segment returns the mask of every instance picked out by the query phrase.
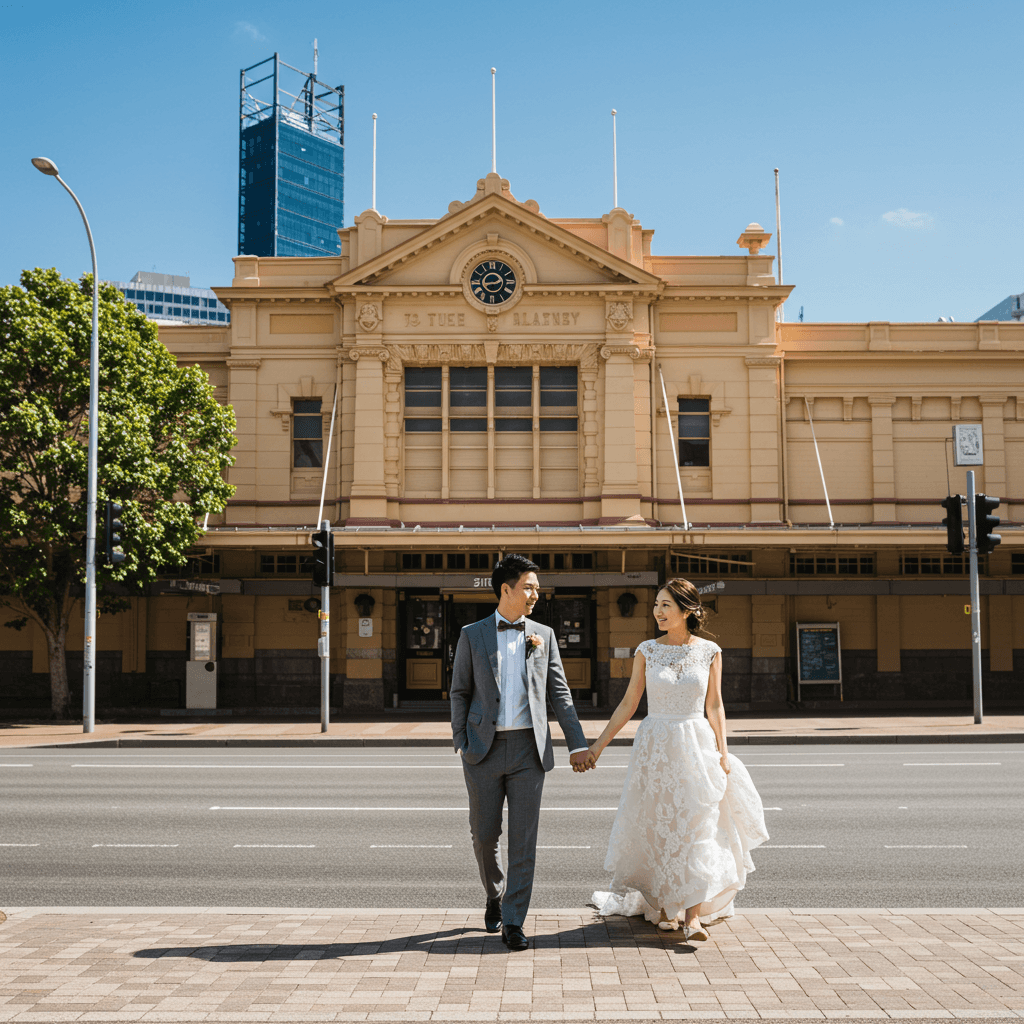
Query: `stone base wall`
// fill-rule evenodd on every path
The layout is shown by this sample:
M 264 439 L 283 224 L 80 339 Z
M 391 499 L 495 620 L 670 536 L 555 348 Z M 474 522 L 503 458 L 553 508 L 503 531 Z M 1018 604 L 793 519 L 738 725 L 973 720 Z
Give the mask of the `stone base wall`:
M 875 650 L 846 650 L 842 653 L 844 706 L 861 708 L 971 707 L 973 696 L 970 650 L 902 650 L 900 672 L 878 672 Z M 320 666 L 315 651 L 257 649 L 253 658 L 226 658 L 219 661 L 218 708 L 307 708 L 314 712 L 320 708 Z M 121 652 L 100 651 L 97 658 L 96 714 L 101 717 L 105 708 L 151 710 L 184 708 L 185 656 L 183 651 L 150 651 L 144 673 L 123 673 Z M 747 649 L 724 649 L 723 694 L 727 710 L 756 712 L 794 708 L 797 693 L 790 658 L 753 658 Z M 4 652 L 4 671 L 0 689 L 0 710 L 37 716 L 49 714 L 50 676 L 32 672 L 32 651 Z M 331 706 L 348 713 L 374 713 L 391 707 L 397 688 L 397 663 L 391 650 L 382 659 L 382 678 L 347 678 L 344 673 L 331 673 Z M 1024 650 L 1014 650 L 1013 671 L 991 672 L 987 650 L 982 657 L 985 707 L 1024 707 Z M 608 674 L 615 661 L 597 661 L 595 683 L 600 708 L 612 709 L 620 702 L 628 686 L 629 676 Z M 67 662 L 72 711 L 76 714 L 82 702 L 82 652 L 69 651 Z M 824 686 L 803 689 L 802 707 L 839 708 L 838 692 Z M 646 715 L 646 694 L 637 713 Z

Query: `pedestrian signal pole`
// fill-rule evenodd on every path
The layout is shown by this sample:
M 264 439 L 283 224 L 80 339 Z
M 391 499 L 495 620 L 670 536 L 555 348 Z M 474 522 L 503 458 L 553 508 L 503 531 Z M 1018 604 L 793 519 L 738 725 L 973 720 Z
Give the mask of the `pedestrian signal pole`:
M 983 724 L 980 619 L 980 600 L 978 568 L 977 526 L 975 476 L 973 469 L 966 472 L 967 482 L 967 492 L 969 551 L 972 660 L 974 724 Z
M 313 535 L 312 541 L 316 551 L 313 564 L 313 582 L 321 588 L 320 608 L 318 612 L 320 624 L 320 631 L 318 639 L 318 651 L 321 667 L 321 732 L 327 733 L 329 724 L 330 672 L 330 635 L 329 624 L 330 588 L 333 581 L 334 567 L 334 539 L 328 520 L 321 520 L 319 531 Z

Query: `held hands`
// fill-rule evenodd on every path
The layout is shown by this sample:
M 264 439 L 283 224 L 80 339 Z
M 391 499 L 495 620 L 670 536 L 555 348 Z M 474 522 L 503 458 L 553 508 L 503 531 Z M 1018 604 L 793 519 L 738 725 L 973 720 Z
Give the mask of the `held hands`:
M 579 751 L 570 755 L 570 763 L 573 771 L 577 773 L 585 772 L 590 769 L 596 767 L 596 758 L 591 749 L 583 751 Z

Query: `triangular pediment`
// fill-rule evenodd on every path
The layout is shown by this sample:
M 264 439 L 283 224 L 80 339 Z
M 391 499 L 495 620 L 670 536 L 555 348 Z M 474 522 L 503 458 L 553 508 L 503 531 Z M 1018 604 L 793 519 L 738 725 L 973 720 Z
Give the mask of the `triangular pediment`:
M 472 243 L 489 240 L 499 248 L 504 244 L 526 256 L 537 286 L 615 288 L 631 291 L 657 290 L 662 284 L 660 278 L 551 221 L 536 209 L 536 203 L 521 204 L 507 194 L 495 192 L 476 196 L 467 203 L 453 203 L 451 212 L 411 237 L 354 268 L 332 281 L 335 292 L 401 288 L 417 289 L 452 286 L 453 264 Z

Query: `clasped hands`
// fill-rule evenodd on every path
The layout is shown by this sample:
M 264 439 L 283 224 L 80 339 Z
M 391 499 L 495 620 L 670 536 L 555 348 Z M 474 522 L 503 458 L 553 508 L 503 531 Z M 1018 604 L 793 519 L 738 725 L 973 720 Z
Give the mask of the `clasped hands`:
M 581 773 L 596 767 L 597 755 L 591 747 L 591 749 L 578 751 L 570 755 L 570 764 L 574 772 Z

